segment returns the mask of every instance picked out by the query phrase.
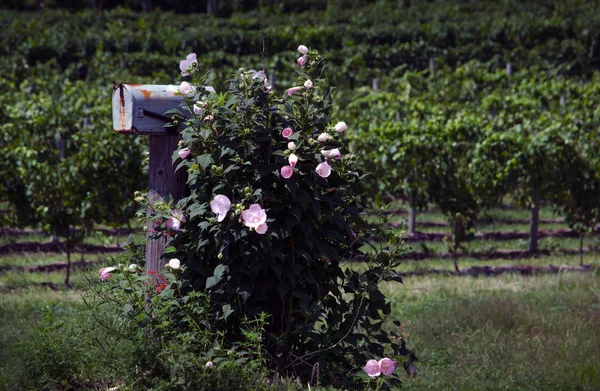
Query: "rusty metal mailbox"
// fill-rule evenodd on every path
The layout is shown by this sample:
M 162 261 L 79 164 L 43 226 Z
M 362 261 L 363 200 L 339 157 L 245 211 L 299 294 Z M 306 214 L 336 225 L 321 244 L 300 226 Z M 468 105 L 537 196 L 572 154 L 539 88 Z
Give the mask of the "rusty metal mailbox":
M 121 133 L 132 133 L 144 135 L 164 135 L 169 134 L 169 128 L 163 127 L 165 123 L 170 122 L 171 118 L 164 115 L 167 111 L 177 107 L 181 103 L 184 98 L 180 95 L 173 95 L 173 93 L 168 91 L 169 87 L 172 92 L 175 86 L 161 85 L 131 84 L 125 84 L 121 83 L 113 87 L 112 105 L 113 125 L 114 130 Z

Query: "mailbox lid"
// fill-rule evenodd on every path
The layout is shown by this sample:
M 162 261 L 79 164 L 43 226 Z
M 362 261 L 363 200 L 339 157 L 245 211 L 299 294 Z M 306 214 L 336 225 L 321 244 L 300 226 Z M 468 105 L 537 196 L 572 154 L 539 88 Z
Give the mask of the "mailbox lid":
M 118 132 L 125 133 L 147 134 L 156 135 L 167 135 L 167 130 L 162 126 L 171 119 L 164 116 L 164 113 L 174 108 L 177 108 L 184 98 L 181 96 L 174 96 L 168 92 L 169 87 L 174 90 L 175 86 L 163 85 L 133 84 L 120 84 L 114 88 L 112 99 L 113 123 L 113 129 Z

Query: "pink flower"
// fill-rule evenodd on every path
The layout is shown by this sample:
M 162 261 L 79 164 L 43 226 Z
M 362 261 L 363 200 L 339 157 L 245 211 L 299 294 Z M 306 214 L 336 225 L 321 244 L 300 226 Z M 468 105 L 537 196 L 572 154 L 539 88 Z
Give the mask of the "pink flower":
M 179 90 L 177 86 L 170 85 L 166 87 L 165 93 L 169 96 L 174 96 L 178 94 Z
M 302 54 L 304 55 L 308 54 L 309 50 L 305 45 L 300 45 L 297 50 Z
M 330 137 L 328 133 L 324 132 L 318 136 L 318 141 L 321 142 L 326 142 Z
M 212 212 L 218 215 L 217 220 L 219 223 L 223 221 L 227 213 L 231 207 L 231 202 L 227 196 L 223 195 L 216 195 L 214 199 L 210 204 Z
M 288 160 L 289 164 L 291 167 L 295 167 L 299 159 L 296 155 L 292 153 L 292 154 L 289 155 Z
M 313 82 L 310 80 L 306 80 L 304 84 L 304 87 L 308 89 L 312 88 L 313 86 Z
M 380 375 L 380 366 L 379 364 L 376 360 L 372 359 L 368 360 L 364 368 L 365 372 L 371 377 L 376 377 Z
M 268 228 L 268 226 L 265 222 L 257 227 L 256 228 L 256 232 L 259 234 L 265 234 Z
M 106 267 L 108 268 L 103 268 L 99 269 L 99 279 L 100 277 L 101 281 L 105 281 L 107 278 L 111 276 L 111 274 L 110 273 L 115 270 L 116 270 L 116 267 Z
M 193 111 L 195 115 L 199 115 L 201 112 L 201 107 L 196 104 L 194 104 L 193 107 Z
M 296 148 L 296 144 L 292 141 L 291 140 L 288 144 L 288 148 L 290 151 L 294 151 Z
M 304 55 L 300 57 L 296 60 L 298 65 L 299 66 L 304 66 L 306 63 L 308 59 L 308 56 Z
M 302 90 L 303 87 L 293 87 L 287 90 L 287 92 L 288 96 L 292 96 L 295 92 Z
M 382 358 L 378 363 L 381 372 L 384 376 L 388 376 L 391 375 L 394 370 L 396 365 L 394 361 L 388 358 Z
M 249 209 L 242 211 L 242 217 L 244 221 L 245 226 L 253 228 L 256 228 L 261 225 L 265 223 L 267 218 L 265 210 L 261 208 L 259 204 L 252 204 Z
M 267 82 L 267 78 L 265 72 L 262 70 L 257 72 L 256 70 L 252 69 L 248 71 L 252 76 L 252 79 L 258 79 L 261 81 Z
M 180 93 L 186 95 L 190 94 L 192 91 L 192 86 L 187 82 L 185 81 L 181 83 L 180 88 Z
M 288 138 L 292 136 L 294 132 L 293 131 L 291 128 L 287 127 L 282 130 L 282 135 L 284 138 Z
M 184 148 L 180 150 L 179 149 L 178 154 L 181 159 L 185 159 L 191 152 L 190 148 Z
M 282 176 L 283 177 L 287 179 L 291 177 L 293 174 L 294 170 L 292 166 L 286 165 L 288 166 L 283 166 L 280 171 Z
M 339 150 L 340 149 L 334 148 L 336 149 L 326 150 L 321 150 L 321 154 L 325 157 L 337 158 L 341 158 L 341 154 Z
M 347 130 L 347 126 L 345 122 L 339 122 L 334 126 L 334 130 L 339 133 L 341 133 Z
M 317 174 L 321 177 L 326 178 L 331 174 L 331 168 L 327 162 L 323 162 L 318 165 L 315 170 Z
M 184 214 L 180 211 L 180 210 L 176 209 L 171 212 L 172 217 L 168 219 L 165 221 L 165 225 L 169 228 L 176 231 L 180 229 L 181 225 L 181 223 L 185 223 L 186 221 Z
M 170 259 L 170 262 L 169 260 L 168 265 L 171 269 L 176 270 L 180 269 L 180 264 L 181 266 L 180 260 L 176 258 L 172 258 L 174 259 Z
M 187 76 L 191 75 L 188 72 L 189 68 L 195 63 L 197 64 L 197 57 L 195 53 L 192 53 L 188 54 L 185 60 L 181 60 L 179 66 L 181 71 L 181 75 L 183 76 Z
M 214 363 L 212 361 L 208 361 L 205 365 L 206 368 L 212 368 L 214 367 Z

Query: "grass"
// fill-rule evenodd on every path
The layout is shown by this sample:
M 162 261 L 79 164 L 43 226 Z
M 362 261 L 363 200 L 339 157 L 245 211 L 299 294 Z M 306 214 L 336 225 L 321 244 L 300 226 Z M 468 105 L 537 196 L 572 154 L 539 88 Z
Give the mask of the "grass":
M 405 381 L 405 390 L 600 390 L 600 273 L 597 269 L 591 273 L 540 274 L 528 277 L 511 274 L 480 278 L 432 275 L 406 278 L 404 285 L 388 283 L 381 287 L 392 303 L 392 313 L 386 327 L 396 327 L 390 322 L 395 319 L 402 321 L 400 331 L 420 359 L 416 364 L 420 376 Z M 0 257 L 0 267 L 10 267 L 0 272 L 0 390 L 14 390 L 11 381 L 22 365 L 18 353 L 19 343 L 28 337 L 27 330 L 39 320 L 45 307 L 61 308 L 57 313 L 69 322 L 69 310 L 81 301 L 79 290 L 63 290 L 64 270 L 48 273 L 23 271 L 22 266 L 49 264 L 66 260 L 66 254 L 18 254 Z M 551 254 L 518 260 L 501 259 L 483 260 L 466 256 L 459 259 L 459 267 L 511 265 L 579 265 L 579 255 Z M 528 211 L 513 209 L 493 209 L 483 215 L 494 219 L 478 226 L 481 231 L 528 231 L 528 224 L 506 224 L 506 220 L 526 220 L 529 216 Z M 476 240 L 464 243 L 470 252 L 491 251 L 495 249 L 527 249 L 528 239 L 506 241 Z M 405 261 L 400 267 L 400 272 L 423 271 L 432 269 L 453 270 L 452 259 L 434 258 L 418 261 Z M 539 248 L 550 250 L 557 248 L 578 249 L 579 243 L 577 238 L 540 238 Z M 442 242 L 409 243 L 415 251 L 447 252 L 447 247 Z M 75 269 L 71 278 L 77 284 L 87 276 L 98 278 L 95 266 L 87 270 Z M 443 216 L 434 210 L 418 215 L 418 221 L 444 221 Z M 115 238 L 94 235 L 85 242 L 97 245 L 113 243 Z M 584 255 L 585 264 L 600 265 L 600 252 L 592 251 Z M 47 241 L 49 237 L 42 235 L 28 235 L 12 238 L 18 241 Z M 86 254 L 85 261 L 101 263 L 109 254 Z M 586 239 L 585 245 L 597 249 L 600 245 L 600 236 Z M 49 281 L 60 287 L 58 291 L 31 285 Z M 540 224 L 540 229 L 567 228 L 565 223 Z M 420 227 L 419 231 L 447 232 L 447 227 Z M 552 219 L 552 210 L 544 207 L 540 218 Z M 1 238 L 0 246 L 13 239 Z M 18 288 L 14 290 L 1 289 L 7 285 Z M 79 261 L 79 254 L 74 254 L 73 261 Z M 402 216 L 394 216 L 391 221 L 398 221 Z M 359 263 L 350 267 L 362 268 Z
M 420 374 L 417 378 L 406 382 L 405 389 L 410 390 L 597 390 L 600 382 L 600 275 L 597 271 L 593 274 L 566 274 L 525 277 L 508 275 L 492 278 L 417 277 L 408 279 L 403 286 L 387 284 L 383 289 L 392 300 L 393 318 L 403 321 L 402 332 L 420 359 L 417 366 Z

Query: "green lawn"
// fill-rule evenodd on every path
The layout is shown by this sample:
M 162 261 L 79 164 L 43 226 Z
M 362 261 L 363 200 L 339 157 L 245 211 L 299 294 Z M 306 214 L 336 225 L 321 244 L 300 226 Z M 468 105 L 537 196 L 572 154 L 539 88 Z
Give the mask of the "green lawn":
M 584 254 L 584 263 L 594 265 L 598 268 L 592 273 L 567 272 L 526 277 L 514 274 L 477 278 L 451 275 L 445 276 L 430 274 L 420 277 L 405 278 L 404 284 L 385 284 L 382 288 L 392 302 L 392 314 L 386 326 L 394 327 L 391 321 L 397 319 L 403 323 L 399 331 L 405 336 L 409 346 L 419 357 L 416 367 L 419 373 L 417 378 L 405 381 L 405 390 L 600 390 L 600 252 L 592 251 Z M 97 279 L 97 270 L 110 254 L 85 254 L 85 261 L 95 263 L 86 269 L 76 268 L 71 276 L 76 288 L 69 290 L 63 288 L 64 271 L 30 273 L 22 267 L 66 261 L 66 254 L 16 254 L 0 257 L 0 390 L 15 390 L 13 382 L 22 364 L 19 357 L 19 343 L 28 337 L 28 329 L 39 321 L 45 308 L 55 308 L 54 314 L 69 322 L 73 307 L 81 301 L 80 289 L 85 278 Z M 578 254 L 551 253 L 518 260 L 505 259 L 483 260 L 465 255 L 459 259 L 459 267 L 514 265 L 544 266 L 549 264 L 575 266 L 579 264 Z M 506 230 L 528 231 L 527 224 L 505 224 L 507 219 L 527 219 L 527 210 L 499 209 L 485 212 L 496 219 L 477 227 L 483 231 Z M 453 270 L 452 259 L 433 257 L 425 260 L 403 262 L 398 269 L 401 273 L 433 270 Z M 465 244 L 469 252 L 492 251 L 496 249 L 527 249 L 527 239 L 499 241 L 478 239 Z M 556 248 L 578 249 L 577 238 L 541 238 L 539 244 L 542 250 L 552 250 Z M 415 251 L 447 252 L 447 247 L 440 241 L 409 243 Z M 443 217 L 433 211 L 419 215 L 421 221 L 443 221 Z M 114 239 L 95 235 L 85 242 L 101 246 Z M 16 241 L 48 241 L 44 235 L 19 236 Z M 586 239 L 585 247 L 599 248 L 600 236 Z M 542 229 L 567 228 L 564 223 L 541 224 Z M 551 209 L 543 209 L 542 218 L 552 218 Z M 57 291 L 38 285 L 45 282 L 52 282 Z M 445 227 L 426 227 L 432 231 L 447 231 Z M 349 267 L 362 268 L 363 264 L 353 263 Z M 3 238 L 0 244 L 9 243 L 10 239 Z M 79 261 L 79 254 L 75 254 L 72 261 Z M 397 221 L 402 217 L 394 216 L 392 221 Z
M 392 301 L 393 317 L 403 323 L 400 329 L 419 358 L 417 366 L 420 376 L 405 383 L 408 390 L 600 390 L 600 274 L 597 269 L 594 273 L 581 274 L 577 273 L 528 277 L 509 275 L 493 278 L 419 277 L 408 279 L 404 285 L 386 285 L 385 289 Z

